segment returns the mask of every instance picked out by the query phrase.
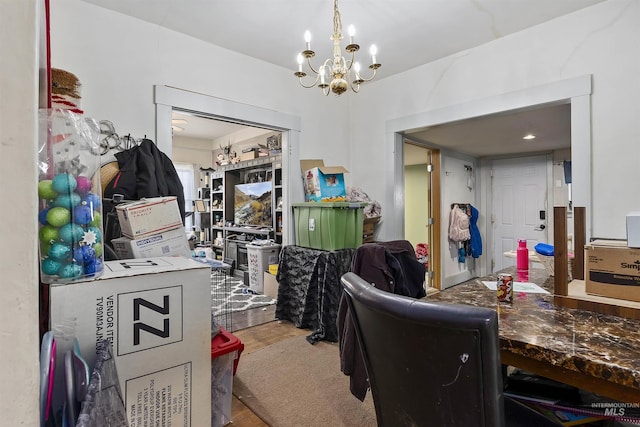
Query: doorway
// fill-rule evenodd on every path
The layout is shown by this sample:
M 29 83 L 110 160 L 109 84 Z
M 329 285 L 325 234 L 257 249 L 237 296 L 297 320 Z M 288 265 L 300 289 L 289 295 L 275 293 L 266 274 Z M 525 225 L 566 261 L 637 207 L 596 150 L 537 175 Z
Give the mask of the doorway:
M 573 177 L 572 188 L 572 204 L 587 207 L 585 220 L 587 239 L 591 236 L 591 221 L 590 208 L 591 204 L 590 183 L 591 164 L 590 95 L 592 90 L 591 75 L 584 76 L 563 80 L 482 99 L 474 100 L 464 104 L 454 105 L 394 119 L 387 121 L 385 126 L 390 157 L 388 175 L 395 181 L 394 191 L 389 192 L 385 202 L 391 206 L 387 216 L 390 228 L 385 234 L 392 238 L 404 235 L 403 163 L 401 155 L 405 136 L 415 131 L 442 124 L 506 113 L 510 111 L 520 111 L 548 105 L 569 104 L 571 115 L 570 151 Z M 479 208 L 486 209 L 490 208 L 490 168 L 485 167 L 490 160 L 478 156 L 480 168 L 476 180 L 477 195 L 476 202 Z M 485 248 L 492 248 L 491 222 L 489 217 L 486 222 L 479 222 L 480 232 L 487 237 Z M 492 271 L 490 257 L 486 255 L 478 267 L 477 274 L 484 275 Z M 446 154 L 453 148 L 440 146 L 430 141 L 430 145 Z M 442 270 L 440 280 L 444 283 L 454 278 L 445 277 Z M 443 209 L 447 206 L 441 206 L 439 215 L 444 215 Z M 468 137 L 464 142 L 469 143 Z
M 528 249 L 532 251 L 536 244 L 542 242 L 548 242 L 548 215 L 549 197 L 553 195 L 548 193 L 550 167 L 551 161 L 547 155 L 540 155 L 505 159 L 494 159 L 492 163 L 491 184 L 492 204 L 491 209 L 493 226 L 492 271 L 498 271 L 515 264 L 515 259 L 513 255 L 520 239 L 526 240 Z
M 440 289 L 439 270 L 439 232 L 440 228 L 439 201 L 439 150 L 405 139 L 403 148 L 404 158 L 404 198 L 405 202 L 404 217 L 404 239 L 410 242 L 414 248 L 419 259 L 426 266 L 425 284 L 426 288 Z

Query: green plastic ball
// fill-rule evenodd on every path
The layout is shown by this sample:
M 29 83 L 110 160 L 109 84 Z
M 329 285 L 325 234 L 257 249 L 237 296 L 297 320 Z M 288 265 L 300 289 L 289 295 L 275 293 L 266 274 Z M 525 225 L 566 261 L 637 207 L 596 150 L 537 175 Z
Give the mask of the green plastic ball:
M 48 200 L 52 200 L 56 198 L 58 194 L 53 188 L 53 184 L 51 180 L 43 180 L 38 183 L 38 195 L 41 199 Z
M 42 243 L 49 243 L 59 239 L 59 229 L 51 225 L 46 225 L 41 227 L 39 231 L 39 238 Z
M 67 209 L 63 207 L 52 207 L 48 212 L 46 216 L 47 222 L 51 225 L 55 227 L 61 227 L 70 222 L 71 218 L 71 212 Z
M 95 255 L 97 258 L 102 257 L 103 253 L 103 247 L 101 243 L 96 243 L 93 246 L 94 251 L 95 249 Z
M 93 219 L 89 224 L 90 226 L 97 227 L 101 227 L 102 223 L 101 213 L 98 211 L 94 211 L 93 214 Z

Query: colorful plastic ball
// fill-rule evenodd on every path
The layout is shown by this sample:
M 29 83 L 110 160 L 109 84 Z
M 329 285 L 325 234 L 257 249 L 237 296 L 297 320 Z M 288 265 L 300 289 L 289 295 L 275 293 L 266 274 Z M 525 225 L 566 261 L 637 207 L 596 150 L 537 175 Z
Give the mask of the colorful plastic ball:
M 102 257 L 103 253 L 103 247 L 101 243 L 96 243 L 92 246 L 95 252 L 96 258 L 98 258 Z
M 72 256 L 72 251 L 71 247 L 67 244 L 58 242 L 52 244 L 49 250 L 48 254 L 50 258 L 56 261 L 64 261 L 70 259 Z
M 93 218 L 89 225 L 95 227 L 100 227 L 102 226 L 102 222 L 101 213 L 97 210 L 93 212 Z
M 68 243 L 73 244 L 81 241 L 83 237 L 84 233 L 84 229 L 80 225 L 73 223 L 69 223 L 60 228 L 59 235 L 61 240 Z
M 46 216 L 50 209 L 51 208 L 47 207 L 39 212 L 38 216 L 38 220 L 41 225 L 47 225 L 48 223 L 47 218 Z
M 53 188 L 53 184 L 51 180 L 43 180 L 38 183 L 38 196 L 42 199 L 47 200 L 51 200 L 56 198 L 58 194 Z
M 81 194 L 85 194 L 92 190 L 92 184 L 91 180 L 87 177 L 83 176 L 77 176 L 76 179 L 77 186 L 76 187 L 76 191 Z
M 94 275 L 94 274 L 102 271 L 103 269 L 103 263 L 101 259 L 100 258 L 96 258 L 96 259 L 89 263 L 85 264 L 84 269 L 84 273 L 87 275 Z
M 43 274 L 48 275 L 58 275 L 62 265 L 60 262 L 55 260 L 51 258 L 46 258 L 42 261 L 41 266 L 41 270 Z
M 41 227 L 39 231 L 39 238 L 42 243 L 48 243 L 59 239 L 59 229 L 51 225 L 46 225 Z
M 90 246 L 86 245 L 81 245 L 74 250 L 73 255 L 74 260 L 78 263 L 85 264 L 90 263 L 94 261 L 96 257 L 96 252 L 94 248 Z
M 53 205 L 57 207 L 62 207 L 66 208 L 70 210 L 75 206 L 79 205 L 81 202 L 81 198 L 78 194 L 74 192 L 75 193 L 63 194 L 60 195 L 54 200 Z
M 46 217 L 46 221 L 51 225 L 55 227 L 61 227 L 70 222 L 71 218 L 71 214 L 69 210 L 63 207 L 53 207 L 48 210 Z
M 48 255 L 51 245 L 52 244 L 51 241 L 41 241 L 40 244 L 40 250 L 41 258 L 47 255 Z
M 100 208 L 101 206 L 101 197 L 94 193 L 88 193 L 82 198 L 82 202 L 86 202 L 92 209 L 96 210 Z
M 78 205 L 73 208 L 73 219 L 75 223 L 83 225 L 89 224 L 93 219 L 93 211 L 90 206 L 87 205 L 83 203 Z
M 84 271 L 83 266 L 73 263 L 67 264 L 62 267 L 59 274 L 61 278 L 70 279 L 79 277 L 83 275 Z
M 62 173 L 64 174 L 59 174 L 54 177 L 52 181 L 52 186 L 55 191 L 62 194 L 67 194 L 73 192 L 77 186 L 77 182 L 74 176 L 70 174 Z

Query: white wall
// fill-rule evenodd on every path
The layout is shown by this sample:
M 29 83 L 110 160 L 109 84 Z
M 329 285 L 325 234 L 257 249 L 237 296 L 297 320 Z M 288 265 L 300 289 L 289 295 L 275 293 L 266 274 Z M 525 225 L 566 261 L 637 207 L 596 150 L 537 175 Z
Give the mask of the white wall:
M 111 120 L 120 134 L 130 133 L 135 137 L 155 134 L 155 108 L 153 97 L 153 84 L 170 86 L 301 117 L 302 124 L 300 154 L 301 158 L 324 158 L 327 164 L 349 164 L 348 151 L 343 148 L 348 141 L 348 98 L 321 97 L 318 90 L 302 89 L 291 71 L 214 46 L 184 35 L 77 0 L 56 0 L 51 3 L 51 34 L 52 64 L 75 74 L 82 84 L 82 107 L 88 117 Z
M 0 56 L 3 60 L 0 88 L 0 177 L 3 184 L 0 188 L 0 198 L 3 202 L 0 212 L 0 235 L 2 239 L 2 256 L 0 260 L 0 270 L 2 274 L 2 293 L 0 315 L 0 376 L 2 385 L 0 389 L 0 424 L 10 426 L 37 426 L 39 422 L 38 392 L 39 388 L 38 279 L 37 229 L 37 163 L 38 52 L 39 27 L 38 16 L 40 3 L 33 0 L 0 0 Z
M 609 0 L 569 15 L 481 46 L 370 84 L 351 100 L 352 163 L 350 169 L 353 181 L 367 183 L 365 187 L 372 198 L 382 201 L 384 216 L 393 206 L 393 181 L 383 172 L 393 154 L 393 148 L 386 143 L 385 121 L 542 85 L 565 79 L 589 74 L 593 74 L 592 117 L 592 190 L 593 236 L 625 238 L 625 213 L 640 209 L 640 192 L 636 184 L 640 179 L 640 170 L 637 166 L 638 142 L 640 138 L 640 121 L 636 120 L 640 95 L 640 56 L 637 49 L 640 36 L 640 2 L 633 0 Z M 384 229 L 381 238 L 398 237 L 386 234 Z M 354 155 L 365 150 L 369 156 Z

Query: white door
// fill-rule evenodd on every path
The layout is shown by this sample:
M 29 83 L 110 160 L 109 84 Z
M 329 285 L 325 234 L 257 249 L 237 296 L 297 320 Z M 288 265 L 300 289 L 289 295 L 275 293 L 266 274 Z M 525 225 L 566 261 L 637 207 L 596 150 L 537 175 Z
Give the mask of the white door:
M 547 223 L 549 216 L 547 208 L 547 156 L 536 156 L 493 160 L 492 195 L 493 247 L 493 272 L 497 271 L 507 267 L 515 265 L 515 258 L 504 254 L 516 250 L 519 239 L 527 239 L 527 247 L 532 250 L 538 242 L 547 242 Z

